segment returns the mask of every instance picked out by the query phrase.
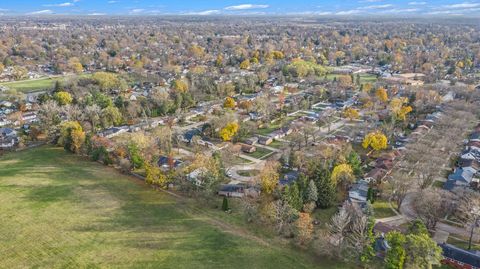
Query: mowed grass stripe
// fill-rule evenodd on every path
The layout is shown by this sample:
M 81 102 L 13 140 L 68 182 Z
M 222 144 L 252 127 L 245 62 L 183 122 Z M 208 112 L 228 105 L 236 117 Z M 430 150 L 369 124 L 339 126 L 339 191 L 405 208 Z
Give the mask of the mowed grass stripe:
M 254 240 L 229 233 L 210 219 L 208 212 L 204 214 L 199 210 L 193 210 L 185 203 L 177 201 L 169 195 L 155 191 L 141 183 L 114 170 L 69 154 L 58 148 L 43 147 L 35 149 L 9 154 L 0 158 L 0 242 L 0 268 L 345 268 L 329 263 L 315 261 L 310 257 L 287 246 L 266 246 Z

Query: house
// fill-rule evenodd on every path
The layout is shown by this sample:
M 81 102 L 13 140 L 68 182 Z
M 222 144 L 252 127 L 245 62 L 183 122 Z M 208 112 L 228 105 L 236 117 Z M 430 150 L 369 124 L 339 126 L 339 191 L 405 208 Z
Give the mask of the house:
M 1 118 L 0 119 L 0 127 L 8 125 L 12 123 L 12 122 L 5 117 Z
M 476 252 L 470 251 L 465 250 L 449 244 L 444 243 L 439 245 L 443 251 L 443 258 L 442 263 L 452 266 L 454 268 L 467 268 L 469 269 L 480 268 L 480 253 Z
M 368 182 L 379 182 L 384 178 L 387 173 L 387 171 L 383 169 L 379 168 L 375 168 L 370 171 L 364 176 L 364 180 Z
M 113 127 L 102 131 L 97 134 L 101 137 L 111 138 L 119 135 L 128 131 L 130 129 L 126 126 L 121 126 L 123 127 Z
M 17 141 L 17 139 L 13 137 L 1 138 L 0 136 L 0 149 L 9 149 L 14 147 Z
M 349 191 L 349 200 L 352 202 L 359 203 L 361 204 L 366 203 L 369 186 L 368 182 L 364 180 L 359 180 L 357 183 L 353 184 Z
M 262 136 L 258 136 L 258 143 L 262 145 L 268 145 L 272 143 L 273 142 L 273 138 L 272 137 Z
M 37 116 L 36 113 L 32 112 L 26 112 L 28 113 L 23 113 L 22 118 L 23 121 L 29 122 L 33 122 L 37 120 Z
M 208 171 L 206 168 L 202 167 L 198 168 L 188 174 L 187 175 L 187 180 L 188 180 L 197 186 L 201 186 L 203 183 L 203 178 L 207 175 Z
M 0 137 L 6 138 L 11 137 L 15 137 L 17 136 L 17 132 L 14 129 L 10 128 L 0 128 Z
M 456 187 L 462 187 L 469 186 L 472 181 L 474 176 L 477 171 L 470 167 L 471 168 L 468 167 L 464 168 L 457 168 L 454 173 L 449 175 L 447 181 L 443 187 L 447 190 L 452 190 Z
M 185 143 L 191 143 L 194 136 L 201 136 L 202 133 L 201 130 L 195 128 L 187 131 L 181 135 L 179 136 L 179 140 Z
M 476 141 L 480 142 L 480 132 L 474 132 L 470 135 L 469 140 L 470 141 Z
M 246 144 L 242 144 L 241 149 L 243 152 L 248 153 L 252 153 L 256 151 L 256 147 L 255 146 Z
M 224 184 L 226 185 L 221 185 L 219 190 L 217 195 L 231 197 L 236 197 L 240 198 L 244 196 L 245 194 L 245 186 L 241 184 Z
M 245 140 L 245 144 L 251 145 L 255 145 L 259 140 L 259 138 L 257 137 L 252 137 L 250 138 L 249 138 Z
M 292 183 L 297 180 L 299 176 L 299 172 L 295 171 L 291 171 L 283 175 L 283 177 L 279 180 L 279 184 L 282 185 L 288 185 Z
M 166 170 L 172 168 L 176 168 L 180 166 L 183 162 L 180 160 L 165 156 L 160 156 L 158 162 L 157 161 L 158 166 Z

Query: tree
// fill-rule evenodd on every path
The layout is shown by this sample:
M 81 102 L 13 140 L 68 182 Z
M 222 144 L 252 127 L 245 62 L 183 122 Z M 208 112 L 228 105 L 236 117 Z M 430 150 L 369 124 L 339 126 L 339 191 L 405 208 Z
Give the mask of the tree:
M 330 173 L 328 170 L 321 167 L 317 167 L 313 174 L 313 179 L 316 183 L 317 188 L 318 192 L 318 196 L 317 203 L 320 208 L 328 208 L 335 204 L 336 198 L 336 192 L 335 185 L 331 179 Z
M 85 134 L 82 127 L 79 122 L 75 121 L 66 121 L 61 124 L 60 129 L 60 136 L 58 140 L 58 144 L 63 146 L 65 149 L 77 154 L 85 141 Z
M 414 200 L 415 209 L 417 214 L 420 219 L 424 222 L 428 229 L 434 229 L 438 221 L 452 211 L 454 202 L 452 196 L 450 192 L 438 189 L 429 188 L 421 191 Z
M 222 209 L 223 211 L 227 211 L 229 210 L 228 201 L 227 197 L 225 196 L 224 195 L 222 205 Z
M 100 89 L 105 90 L 109 90 L 119 88 L 122 90 L 127 87 L 119 79 L 116 74 L 107 72 L 98 72 L 94 74 L 93 73 L 92 79 L 99 85 Z
M 59 103 L 58 104 L 63 106 L 64 105 L 70 104 L 73 100 L 73 99 L 70 93 L 63 91 L 59 91 L 61 92 L 56 92 L 54 95 L 55 100 Z
M 183 93 L 187 92 L 189 87 L 188 88 L 188 84 L 183 80 L 181 79 L 177 79 L 172 82 L 172 87 L 175 91 Z
M 388 141 L 386 136 L 380 131 L 375 131 L 377 132 L 372 132 L 366 135 L 362 143 L 362 147 L 366 149 L 369 147 L 376 151 L 379 151 L 387 148 L 387 143 Z
M 420 234 L 408 234 L 406 237 L 406 244 L 405 248 L 408 255 L 407 256 L 406 264 L 412 268 L 427 268 L 431 269 L 433 265 L 439 265 L 442 258 L 442 249 L 438 246 L 436 242 L 429 237 L 428 233 L 422 233 Z
M 408 98 L 404 98 L 396 97 L 390 101 L 390 109 L 396 119 L 403 121 L 407 120 L 406 119 L 406 115 L 412 111 L 413 110 L 411 106 L 406 105 L 404 105 L 408 103 Z
M 314 181 L 312 180 L 310 180 L 308 184 L 307 188 L 305 192 L 305 200 L 308 202 L 312 202 L 316 203 L 318 199 L 318 191 Z
M 263 192 L 267 194 L 271 194 L 276 187 L 278 183 L 280 174 L 279 176 L 278 170 L 279 168 L 279 163 L 274 161 L 267 161 L 264 168 L 262 170 L 259 175 L 260 184 Z
M 352 121 L 359 118 L 360 116 L 358 110 L 348 107 L 350 108 L 346 108 L 343 112 L 343 116 L 351 121 Z
M 283 196 L 286 202 L 288 202 L 294 209 L 299 210 L 302 208 L 303 204 L 303 200 L 301 195 L 297 184 L 293 184 L 285 187 L 284 191 Z
M 386 269 L 403 269 L 406 256 L 406 252 L 404 248 L 405 247 L 406 239 L 404 235 L 396 231 L 391 232 L 387 233 L 385 238 L 388 243 L 390 247 L 387 252 L 384 260 Z
M 299 213 L 299 217 L 295 222 L 295 234 L 298 242 L 303 245 L 311 240 L 313 236 L 313 221 L 309 213 Z
M 238 131 L 239 127 L 238 123 L 234 122 L 230 122 L 223 128 L 219 131 L 219 134 L 221 138 L 225 141 L 229 141 L 235 136 Z
M 386 90 L 383 88 L 381 87 L 376 90 L 375 95 L 379 101 L 383 103 L 387 103 L 388 99 L 388 95 Z
M 356 152 L 352 150 L 348 156 L 347 157 L 347 163 L 350 165 L 355 176 L 359 177 L 361 176 L 363 172 L 361 160 L 360 156 Z
M 119 125 L 122 123 L 123 119 L 122 115 L 118 109 L 117 107 L 110 106 L 105 108 L 101 111 L 101 117 L 102 125 L 105 127 L 110 127 L 113 125 Z
M 224 106 L 225 108 L 234 109 L 236 105 L 236 104 L 235 100 L 231 97 L 226 97 L 224 102 Z
M 243 61 L 240 63 L 240 69 L 244 69 L 245 70 L 250 68 L 250 60 L 247 59 Z
M 336 185 L 339 183 L 341 183 L 345 186 L 354 180 L 353 170 L 349 164 L 340 164 L 336 166 L 335 166 L 332 172 L 331 179 L 333 184 Z

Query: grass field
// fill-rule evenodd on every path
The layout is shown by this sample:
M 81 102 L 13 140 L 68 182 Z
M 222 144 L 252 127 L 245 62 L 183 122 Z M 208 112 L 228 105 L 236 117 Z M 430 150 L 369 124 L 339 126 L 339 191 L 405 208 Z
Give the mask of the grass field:
M 268 240 L 243 232 L 243 227 L 237 227 L 212 216 L 222 216 L 221 210 L 205 209 L 161 192 L 155 191 L 136 179 L 123 175 L 114 170 L 69 154 L 58 148 L 44 147 L 9 154 L 0 158 L 0 256 L 0 268 L 347 268 L 341 264 L 315 259 L 287 245 L 270 244 Z
M 53 89 L 55 85 L 55 82 L 59 80 L 63 81 L 69 78 L 75 78 L 75 74 L 67 77 L 58 77 L 52 78 L 48 77 L 36 79 L 23 80 L 11 82 L 0 83 L 1 86 L 5 86 L 11 89 L 14 89 L 20 92 L 24 92 L 26 93 Z M 83 74 L 79 77 L 85 77 L 90 76 L 89 74 Z
M 396 215 L 394 211 L 392 210 L 388 201 L 382 201 L 378 200 L 380 201 L 375 201 L 372 205 L 375 218 L 379 219 L 382 218 L 392 217 Z
M 255 152 L 252 153 L 248 153 L 247 155 L 254 158 L 260 159 L 264 158 L 272 153 L 273 152 L 265 148 L 257 147 Z

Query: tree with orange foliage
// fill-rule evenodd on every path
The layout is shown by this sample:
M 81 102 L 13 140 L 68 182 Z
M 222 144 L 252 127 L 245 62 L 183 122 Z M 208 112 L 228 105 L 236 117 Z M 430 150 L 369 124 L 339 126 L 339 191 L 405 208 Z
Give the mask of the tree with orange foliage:
M 309 242 L 313 237 L 313 220 L 310 215 L 311 214 L 305 213 L 299 213 L 299 217 L 295 222 L 295 235 L 298 242 L 298 243 L 302 245 Z
M 226 97 L 224 102 L 224 106 L 225 108 L 234 109 L 236 105 L 236 104 L 235 100 L 231 97 Z

